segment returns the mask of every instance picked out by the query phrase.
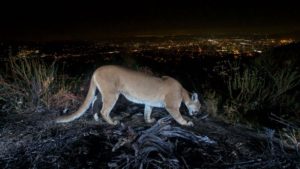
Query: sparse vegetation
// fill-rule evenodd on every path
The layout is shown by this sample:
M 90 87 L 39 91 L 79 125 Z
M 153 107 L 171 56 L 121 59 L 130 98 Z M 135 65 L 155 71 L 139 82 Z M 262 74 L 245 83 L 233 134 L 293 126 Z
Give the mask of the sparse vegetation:
M 236 122 L 246 120 L 250 117 L 260 114 L 258 118 L 267 117 L 272 112 L 284 116 L 293 117 L 299 107 L 299 105 L 296 100 L 300 96 L 296 89 L 300 84 L 300 73 L 293 67 L 273 68 L 274 64 L 273 63 L 272 69 L 267 66 L 263 66 L 260 64 L 243 64 L 239 61 L 233 61 L 222 62 L 226 64 L 219 70 L 219 75 L 223 78 L 227 89 L 223 96 L 225 101 L 223 105 L 225 116 L 231 120 Z M 253 119 L 257 121 L 259 119 Z
M 76 102 L 78 99 L 75 95 L 71 93 L 71 85 L 65 83 L 65 78 L 58 79 L 57 68 L 54 62 L 50 64 L 47 64 L 41 60 L 36 58 L 28 58 L 11 57 L 9 60 L 9 72 L 5 76 L 0 76 L 0 92 L 1 90 L 0 99 L 5 103 L 2 107 L 2 111 L 12 111 L 16 112 L 33 111 L 44 111 L 41 109 L 53 109 L 61 107 L 64 107 L 72 102 Z
M 284 129 L 280 131 L 280 136 L 283 144 L 288 145 L 291 147 L 296 149 L 297 153 L 300 153 L 300 130 L 299 128 L 295 129 L 291 129 L 285 128 Z

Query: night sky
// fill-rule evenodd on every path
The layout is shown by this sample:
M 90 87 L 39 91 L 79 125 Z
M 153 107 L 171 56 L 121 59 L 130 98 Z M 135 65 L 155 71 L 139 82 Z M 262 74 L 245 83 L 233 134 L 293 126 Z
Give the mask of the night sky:
M 286 0 L 277 2 L 273 1 L 261 2 L 257 0 L 232 1 L 228 0 L 220 1 L 209 0 L 205 1 L 168 1 L 127 1 L 107 1 L 90 2 L 86 1 L 78 2 L 71 1 L 57 2 L 53 1 L 49 2 L 14 2 L 6 3 L 0 2 L 0 40 L 84 40 L 125 37 L 155 35 L 176 35 L 193 34 L 197 35 L 206 34 L 229 34 L 238 33 L 247 34 L 258 33 L 265 34 L 299 32 L 300 28 L 300 15 L 299 8 L 296 2 Z

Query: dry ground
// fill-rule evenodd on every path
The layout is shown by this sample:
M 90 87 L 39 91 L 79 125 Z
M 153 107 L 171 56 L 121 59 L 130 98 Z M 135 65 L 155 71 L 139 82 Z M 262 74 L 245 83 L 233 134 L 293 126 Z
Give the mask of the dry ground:
M 292 148 L 281 145 L 277 133 L 270 129 L 262 131 L 256 131 L 241 125 L 231 125 L 202 113 L 193 119 L 195 127 L 181 127 L 171 119 L 165 118 L 154 124 L 146 124 L 143 119 L 143 106 L 129 103 L 125 101 L 119 101 L 112 114 L 116 118 L 122 119 L 123 125 L 111 126 L 104 122 L 94 122 L 91 111 L 99 110 L 90 110 L 78 120 L 65 124 L 57 124 L 52 121 L 60 114 L 52 111 L 6 115 L 0 122 L 0 168 L 300 168 L 299 154 Z M 154 109 L 153 116 L 157 119 L 168 116 L 167 112 L 162 109 Z

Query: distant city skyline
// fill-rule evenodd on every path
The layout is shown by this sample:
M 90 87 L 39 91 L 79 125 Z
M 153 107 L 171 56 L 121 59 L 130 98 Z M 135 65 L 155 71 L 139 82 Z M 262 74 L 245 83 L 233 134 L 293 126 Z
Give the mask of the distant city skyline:
M 197 35 L 218 34 L 294 34 L 299 37 L 300 27 L 300 14 L 296 2 L 291 1 L 273 2 L 261 2 L 257 0 L 238 1 L 228 0 L 219 2 L 215 0 L 184 1 L 180 2 L 167 0 L 162 2 L 158 1 L 146 1 L 140 2 L 136 1 L 110 2 L 50 2 L 12 2 L 0 5 L 0 18 L 1 22 L 0 33 L 0 40 L 94 40 L 106 38 L 116 38 L 141 36 L 180 35 L 193 34 Z

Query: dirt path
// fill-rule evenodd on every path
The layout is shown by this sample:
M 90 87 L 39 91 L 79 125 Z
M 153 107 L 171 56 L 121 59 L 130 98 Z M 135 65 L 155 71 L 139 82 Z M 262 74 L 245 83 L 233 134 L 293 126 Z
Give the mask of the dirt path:
M 153 124 L 145 124 L 142 114 L 137 112 L 142 112 L 142 107 L 132 105 L 127 108 L 122 108 L 114 110 L 114 112 L 123 112 L 121 118 L 124 124 L 117 126 L 110 126 L 103 122 L 98 123 L 93 120 L 91 113 L 87 113 L 79 119 L 73 122 L 65 124 L 54 124 L 53 119 L 57 116 L 57 112 L 30 113 L 21 115 L 13 114 L 5 117 L 0 124 L 1 125 L 0 136 L 0 168 L 141 168 L 245 168 L 300 168 L 300 159 L 296 151 L 280 145 L 276 134 L 273 130 L 267 129 L 261 133 L 241 125 L 232 126 L 216 119 L 209 117 L 202 119 L 200 117 L 192 119 L 196 125 L 192 128 L 182 127 L 177 124 L 172 120 L 165 119 Z M 153 116 L 157 119 L 167 115 L 166 111 L 159 109 L 154 109 Z

